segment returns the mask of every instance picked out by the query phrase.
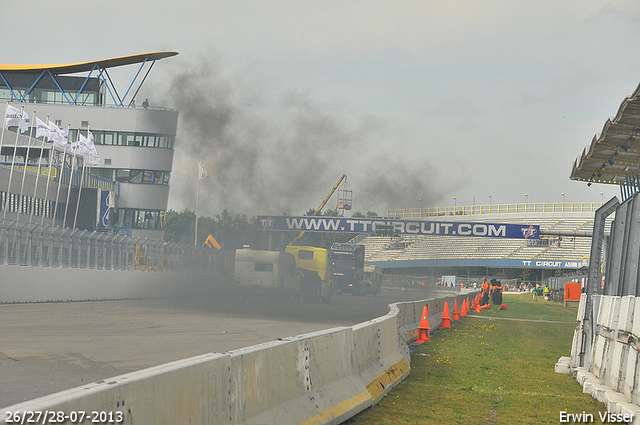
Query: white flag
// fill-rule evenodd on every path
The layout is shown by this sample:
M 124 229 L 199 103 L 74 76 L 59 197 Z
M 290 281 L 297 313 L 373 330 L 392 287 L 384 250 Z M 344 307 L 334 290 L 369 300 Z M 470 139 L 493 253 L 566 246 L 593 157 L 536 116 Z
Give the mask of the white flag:
M 77 148 L 77 152 L 84 155 L 88 155 L 97 156 L 97 151 L 93 139 L 93 135 L 90 131 L 87 138 L 80 133 L 79 136 L 79 140 L 77 143 L 73 143 L 72 146 Z
M 16 126 L 19 124 L 20 120 L 20 111 L 19 109 L 8 104 L 7 105 L 5 119 L 5 128 L 8 128 L 12 126 Z
M 199 162 L 198 163 L 198 181 L 210 176 L 210 175 L 207 169 L 203 163 Z
M 23 133 L 29 130 L 30 123 L 30 119 L 28 114 L 24 111 L 23 111 L 19 126 L 21 133 Z
M 91 166 L 100 165 L 100 157 L 95 147 L 93 134 L 90 132 L 88 132 L 88 137 L 83 136 L 80 132 L 78 142 L 72 144 L 71 146 L 75 149 L 77 154 L 85 155 L 89 155 L 92 157 L 89 165 Z
M 100 164 L 101 160 L 100 161 L 100 156 L 95 146 L 93 134 L 89 131 L 88 133 L 87 142 L 88 147 L 90 151 L 90 155 L 92 156 L 92 160 L 90 163 L 91 166 L 95 166 Z
M 80 133 L 79 134 L 78 141 L 71 144 L 71 146 L 74 150 L 75 153 L 81 155 L 88 155 L 91 153 L 88 147 L 87 142 L 88 139 L 85 137 Z
M 90 163 L 88 164 L 91 166 L 95 166 L 100 165 L 101 161 L 99 153 L 96 151 L 95 155 L 92 155 L 92 159 Z
M 56 126 L 53 122 L 49 121 L 48 126 L 51 130 L 48 136 L 48 140 L 53 142 L 55 146 L 57 146 L 65 149 L 69 146 L 68 143 L 68 129 L 62 130 Z
M 42 137 L 48 137 L 51 131 L 51 128 L 37 117 L 36 118 L 36 133 L 35 137 L 37 138 Z
M 7 107 L 5 117 L 5 128 L 8 128 L 12 126 L 18 126 L 21 132 L 23 133 L 27 131 L 29 127 L 30 122 L 29 115 L 24 111 L 22 111 L 22 115 L 20 109 L 13 106 L 7 104 Z

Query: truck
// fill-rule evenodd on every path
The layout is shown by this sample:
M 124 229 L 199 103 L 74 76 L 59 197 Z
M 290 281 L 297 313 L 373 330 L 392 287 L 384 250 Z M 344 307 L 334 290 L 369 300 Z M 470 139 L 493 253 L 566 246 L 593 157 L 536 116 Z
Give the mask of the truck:
M 296 265 L 298 288 L 298 293 L 305 302 L 318 302 L 329 303 L 335 290 L 335 284 L 333 278 L 333 270 L 328 249 L 306 246 L 288 245 L 285 252 L 291 254 L 295 258 Z
M 335 288 L 329 255 L 326 249 L 304 246 L 288 246 L 284 252 L 274 251 L 254 250 L 247 247 L 236 250 L 234 269 L 234 286 L 242 290 L 256 292 L 276 291 L 284 298 L 300 298 L 304 301 L 314 303 L 321 301 L 329 304 Z
M 381 273 L 374 275 L 374 269 L 367 267 L 368 274 L 365 275 L 365 247 L 362 245 L 357 245 L 345 243 L 333 243 L 330 250 L 331 261 L 333 266 L 334 278 L 337 291 L 341 293 L 349 293 L 354 295 L 365 296 L 370 293 L 376 294 L 380 292 L 380 286 L 376 281 L 377 277 L 381 278 Z
M 296 264 L 294 257 L 290 253 L 275 251 L 254 250 L 248 247 L 244 247 L 241 249 L 236 250 L 234 266 L 234 285 L 244 290 L 261 291 L 275 291 L 279 292 L 284 296 L 294 295 L 298 292 L 298 288 Z

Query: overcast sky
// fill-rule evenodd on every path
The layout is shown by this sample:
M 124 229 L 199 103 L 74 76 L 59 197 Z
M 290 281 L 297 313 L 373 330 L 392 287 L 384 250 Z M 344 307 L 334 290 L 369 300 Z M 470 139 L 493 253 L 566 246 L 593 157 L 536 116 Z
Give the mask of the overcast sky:
M 180 55 L 157 62 L 136 101 L 139 105 L 146 96 L 152 105 L 179 108 L 180 116 L 169 207 L 195 209 L 195 177 L 197 160 L 204 162 L 213 176 L 201 182 L 200 213 L 216 215 L 225 208 L 236 214 L 301 214 L 318 205 L 343 173 L 348 175 L 355 211 L 385 213 L 387 208 L 485 204 L 491 203 L 542 202 L 579 201 L 594 202 L 620 195 L 619 187 L 570 181 L 572 163 L 640 82 L 640 3 L 636 1 L 313 1 L 214 1 L 67 0 L 61 3 L 28 1 L 4 2 L 0 63 L 59 63 L 88 61 L 156 51 L 177 51 Z M 118 76 L 132 77 L 137 68 L 120 68 Z

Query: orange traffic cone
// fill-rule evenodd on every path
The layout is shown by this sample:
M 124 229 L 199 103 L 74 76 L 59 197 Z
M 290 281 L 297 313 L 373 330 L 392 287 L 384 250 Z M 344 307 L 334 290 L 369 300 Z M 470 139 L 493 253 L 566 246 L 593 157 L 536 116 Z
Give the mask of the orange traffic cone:
M 481 306 L 480 305 L 480 309 L 489 309 L 490 311 L 491 307 L 490 303 L 489 302 L 488 304 Z
M 468 308 L 467 306 L 468 298 L 464 300 L 463 300 L 461 309 L 460 314 L 461 317 L 463 317 L 467 316 L 467 312 Z
M 454 302 L 453 316 L 452 319 L 454 321 L 460 320 L 460 317 L 458 307 L 457 299 L 455 299 Z
M 444 307 L 441 326 L 439 327 L 442 329 L 446 328 L 450 328 L 450 319 L 448 306 L 448 302 L 445 302 Z
M 505 304 L 501 304 L 499 308 L 497 309 L 500 310 L 505 310 L 507 309 L 507 305 Z
M 473 302 L 471 307 L 475 309 L 479 304 L 479 294 L 476 294 L 474 301 L 475 302 Z
M 415 343 L 421 343 L 430 341 L 430 330 L 428 318 L 428 303 L 423 309 L 422 317 L 421 322 L 418 328 L 418 338 Z

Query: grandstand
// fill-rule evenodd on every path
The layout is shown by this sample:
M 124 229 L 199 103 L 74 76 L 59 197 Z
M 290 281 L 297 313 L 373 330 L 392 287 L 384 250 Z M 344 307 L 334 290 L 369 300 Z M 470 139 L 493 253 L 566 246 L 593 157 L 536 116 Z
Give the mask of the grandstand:
M 535 240 L 432 235 L 418 236 L 371 236 L 358 238 L 357 243 L 365 245 L 366 261 L 384 269 L 413 269 L 418 273 L 438 275 L 452 268 L 467 268 L 467 273 L 486 274 L 491 269 L 496 273 L 507 276 L 514 274 L 516 269 L 534 269 L 541 278 L 548 277 L 560 269 L 565 274 L 588 268 L 595 211 L 602 203 L 563 203 L 558 204 L 520 204 L 414 209 L 397 209 L 388 211 L 387 216 L 393 218 L 439 221 L 454 221 L 536 225 L 540 225 L 540 238 Z M 611 222 L 610 217 L 607 223 L 607 232 Z

